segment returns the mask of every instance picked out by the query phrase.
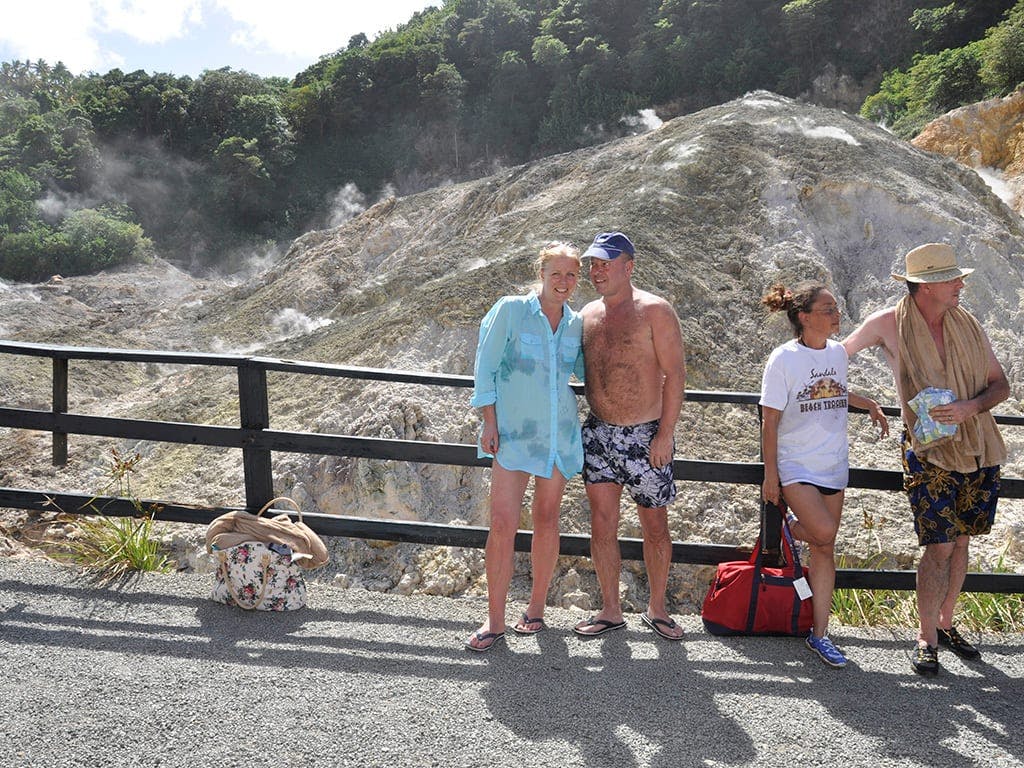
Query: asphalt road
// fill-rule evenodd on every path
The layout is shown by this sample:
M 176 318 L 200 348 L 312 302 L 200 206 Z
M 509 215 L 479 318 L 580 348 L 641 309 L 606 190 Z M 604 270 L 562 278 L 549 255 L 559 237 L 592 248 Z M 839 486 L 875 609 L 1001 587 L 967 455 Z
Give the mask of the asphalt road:
M 633 615 L 626 630 L 591 639 L 578 638 L 569 629 L 581 614 L 549 608 L 547 631 L 529 638 L 509 634 L 505 644 L 486 654 L 469 653 L 461 644 L 483 615 L 484 602 L 423 596 L 403 597 L 310 583 L 310 606 L 292 614 L 245 613 L 207 600 L 210 576 L 155 574 L 116 588 L 98 588 L 73 571 L 44 560 L 0 559 L 0 766 L 69 766 L 574 766 L 640 768 L 702 766 L 1024 766 L 1024 635 L 970 637 L 984 649 L 983 661 L 968 664 L 945 652 L 938 678 L 920 679 L 909 667 L 910 632 L 833 627 L 832 635 L 852 660 L 843 671 L 826 667 L 795 638 L 717 638 L 704 633 L 698 616 L 681 617 L 688 635 L 681 644 L 660 640 Z

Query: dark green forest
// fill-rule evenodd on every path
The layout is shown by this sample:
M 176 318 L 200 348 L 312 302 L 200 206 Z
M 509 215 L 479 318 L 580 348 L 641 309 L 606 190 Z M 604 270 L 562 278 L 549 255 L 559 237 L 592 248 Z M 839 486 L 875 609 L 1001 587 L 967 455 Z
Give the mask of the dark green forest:
M 599 142 L 633 130 L 623 119 L 652 108 L 664 120 L 762 89 L 798 98 L 823 100 L 813 84 L 824 72 L 853 84 L 859 103 L 844 105 L 908 138 L 934 117 L 962 104 L 1012 92 L 1024 79 L 1024 0 L 979 0 L 949 3 L 907 0 L 446 0 L 371 42 L 361 33 L 292 79 L 266 78 L 228 68 L 206 71 L 196 78 L 141 71 L 74 74 L 60 63 L 17 61 L 0 64 L 0 277 L 19 281 L 86 273 L 159 255 L 192 270 L 231 270 L 242 255 L 328 224 L 340 190 L 360 190 L 371 200 L 385 190 L 406 194 L 446 181 L 479 177 L 496 168 Z

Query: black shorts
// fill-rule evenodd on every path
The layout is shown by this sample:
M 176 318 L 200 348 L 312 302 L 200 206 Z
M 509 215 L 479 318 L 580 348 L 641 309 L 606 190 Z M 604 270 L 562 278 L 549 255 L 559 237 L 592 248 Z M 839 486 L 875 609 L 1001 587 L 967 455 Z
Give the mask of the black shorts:
M 798 481 L 797 484 L 810 486 L 818 490 L 822 495 L 827 496 L 834 495 L 840 493 L 840 489 L 836 489 L 820 486 L 810 482 Z

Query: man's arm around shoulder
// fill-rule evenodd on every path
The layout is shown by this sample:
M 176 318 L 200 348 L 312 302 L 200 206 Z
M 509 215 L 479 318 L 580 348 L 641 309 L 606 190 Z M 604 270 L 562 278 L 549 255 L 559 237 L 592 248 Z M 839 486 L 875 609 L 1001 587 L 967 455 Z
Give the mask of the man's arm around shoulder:
M 881 346 L 890 358 L 894 358 L 897 350 L 897 329 L 895 315 L 895 308 L 887 308 L 871 314 L 851 333 L 842 342 L 848 356 L 852 357 L 862 350 L 870 347 Z

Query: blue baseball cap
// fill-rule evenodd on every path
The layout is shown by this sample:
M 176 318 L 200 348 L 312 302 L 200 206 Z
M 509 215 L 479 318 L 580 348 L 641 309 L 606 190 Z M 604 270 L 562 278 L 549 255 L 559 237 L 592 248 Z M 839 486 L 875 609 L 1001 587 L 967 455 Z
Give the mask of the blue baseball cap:
M 584 258 L 589 257 L 605 260 L 613 260 L 624 253 L 634 257 L 634 246 L 627 236 L 621 232 L 599 233 L 591 245 L 583 255 Z

